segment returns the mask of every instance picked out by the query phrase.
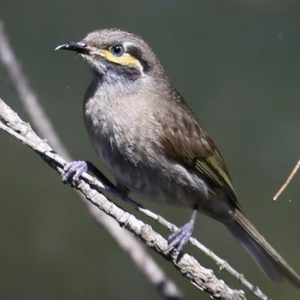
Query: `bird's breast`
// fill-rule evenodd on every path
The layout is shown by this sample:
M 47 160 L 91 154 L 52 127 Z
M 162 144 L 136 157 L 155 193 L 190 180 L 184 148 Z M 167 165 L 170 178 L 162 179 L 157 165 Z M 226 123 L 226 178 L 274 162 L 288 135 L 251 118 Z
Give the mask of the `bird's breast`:
M 104 105 L 93 99 L 91 99 L 85 103 L 84 112 L 85 124 L 92 143 L 98 154 L 104 163 L 120 183 L 148 199 L 160 202 L 174 203 L 190 205 L 194 204 L 197 198 L 206 198 L 208 193 L 204 181 L 196 175 L 187 170 L 184 166 L 165 155 L 159 132 L 162 132 L 161 125 L 153 112 L 145 111 L 142 107 L 126 105 L 115 103 L 107 103 Z

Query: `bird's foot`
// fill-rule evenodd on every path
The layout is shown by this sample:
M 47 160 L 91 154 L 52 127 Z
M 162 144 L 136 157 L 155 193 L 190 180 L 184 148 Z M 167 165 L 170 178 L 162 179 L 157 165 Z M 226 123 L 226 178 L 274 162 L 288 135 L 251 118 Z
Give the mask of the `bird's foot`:
M 72 182 L 70 181 L 78 182 L 80 177 L 83 173 L 88 171 L 88 162 L 84 161 L 75 161 L 68 163 L 64 168 L 65 173 L 62 177 L 62 180 L 65 182 Z
M 120 185 L 116 188 L 91 162 L 87 161 L 72 161 L 65 166 L 64 169 L 65 174 L 62 177 L 63 182 L 68 183 L 72 182 L 77 184 L 79 180 L 81 175 L 85 172 L 89 172 L 93 174 L 102 184 L 104 189 L 112 193 L 116 196 L 121 198 L 126 201 L 136 206 L 138 205 L 131 200 L 127 196 L 129 192 L 129 189 L 125 187 Z
M 191 220 L 183 226 L 179 228 L 168 237 L 168 246 L 166 250 L 166 252 L 168 252 L 174 248 L 175 248 L 180 252 L 182 251 L 184 246 L 192 235 L 194 228 L 194 220 Z

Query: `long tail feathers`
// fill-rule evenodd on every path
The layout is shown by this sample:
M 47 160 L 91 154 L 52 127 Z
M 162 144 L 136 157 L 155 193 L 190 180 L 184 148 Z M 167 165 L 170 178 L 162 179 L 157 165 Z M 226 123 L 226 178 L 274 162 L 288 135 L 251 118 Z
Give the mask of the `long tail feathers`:
M 289 281 L 297 287 L 300 288 L 300 278 L 298 275 L 285 261 L 268 243 L 260 234 L 255 228 L 247 219 L 242 212 L 237 210 L 236 213 L 236 217 L 235 221 L 229 224 L 224 224 L 227 228 L 233 235 L 243 246 L 263 271 L 273 282 L 278 283 L 285 279 Z

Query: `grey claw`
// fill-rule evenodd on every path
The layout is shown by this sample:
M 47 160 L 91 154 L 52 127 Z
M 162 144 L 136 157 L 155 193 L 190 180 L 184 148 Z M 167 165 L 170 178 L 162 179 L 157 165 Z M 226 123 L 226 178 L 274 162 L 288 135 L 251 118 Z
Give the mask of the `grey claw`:
M 194 221 L 190 221 L 183 226 L 179 228 L 169 236 L 168 241 L 168 248 L 167 246 L 166 252 L 168 252 L 174 248 L 175 248 L 180 252 L 182 251 L 184 246 L 188 241 L 192 235 L 194 228 Z
M 83 161 L 75 161 L 68 163 L 64 168 L 65 173 L 62 177 L 63 182 L 68 182 L 72 181 L 77 182 L 82 174 L 88 170 L 88 167 L 87 162 Z

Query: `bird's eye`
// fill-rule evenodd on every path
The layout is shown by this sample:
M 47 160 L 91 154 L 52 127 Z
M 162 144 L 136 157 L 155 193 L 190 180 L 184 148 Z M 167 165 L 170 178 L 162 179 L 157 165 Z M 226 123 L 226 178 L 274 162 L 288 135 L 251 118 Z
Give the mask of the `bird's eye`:
M 110 52 L 115 56 L 119 57 L 123 55 L 125 51 L 124 47 L 121 45 L 115 45 L 111 47 L 110 48 Z

